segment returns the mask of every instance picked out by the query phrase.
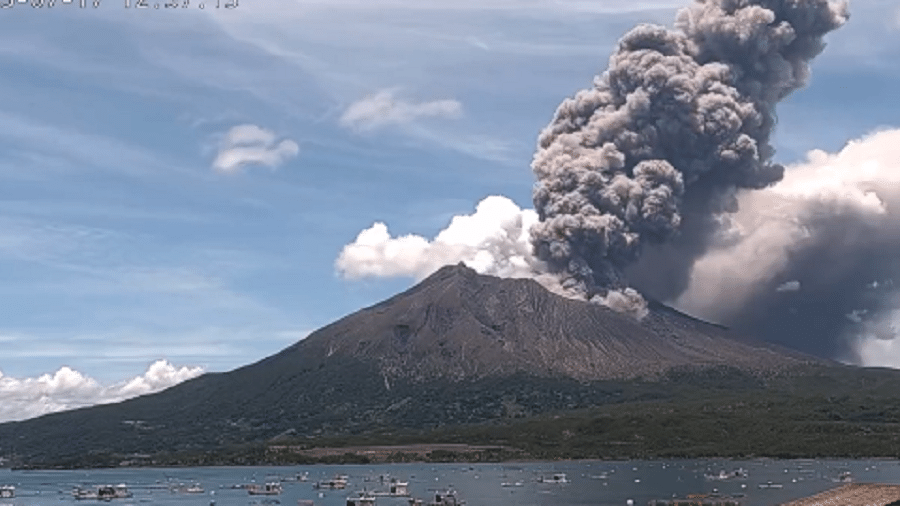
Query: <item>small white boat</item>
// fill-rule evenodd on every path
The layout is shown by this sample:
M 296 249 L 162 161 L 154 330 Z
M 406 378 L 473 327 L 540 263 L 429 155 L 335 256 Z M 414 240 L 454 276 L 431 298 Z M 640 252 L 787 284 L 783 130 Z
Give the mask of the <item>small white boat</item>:
M 390 478 L 387 483 L 388 487 L 387 491 L 381 491 L 375 492 L 371 495 L 378 496 L 401 497 L 409 497 L 410 493 L 408 490 L 408 482 L 403 482 L 396 478 Z
M 742 468 L 739 468 L 727 473 L 725 470 L 721 470 L 717 475 L 708 474 L 704 475 L 707 480 L 721 480 L 738 479 L 742 479 L 747 478 L 748 474 L 747 471 Z
M 519 481 L 515 482 L 505 482 L 501 483 L 501 487 L 520 487 L 524 486 L 523 482 Z
M 420 499 L 410 499 L 409 502 L 410 506 L 461 506 L 465 504 L 465 501 L 459 500 L 454 490 L 447 490 L 443 491 L 436 491 L 433 500 L 427 503 L 423 503 Z
M 249 486 L 247 490 L 250 495 L 280 495 L 283 490 L 282 485 L 278 482 L 268 482 L 263 485 L 259 485 L 255 484 Z
M 570 483 L 565 473 L 556 473 L 549 477 L 543 476 L 539 477 L 537 481 L 540 483 L 555 484 L 559 484 Z
M 376 497 L 375 496 L 364 491 L 355 496 L 348 497 L 346 502 L 346 506 L 375 506 Z
M 335 477 L 328 480 L 324 480 L 320 481 L 315 484 L 315 488 L 322 489 L 343 489 L 347 486 L 349 481 L 347 475 L 336 475 Z
M 180 484 L 177 486 L 171 488 L 172 493 L 176 493 L 195 494 L 204 493 L 205 491 L 199 483 L 195 483 L 190 485 Z
M 770 481 L 766 482 L 768 483 L 762 483 L 758 485 L 758 488 L 763 489 L 779 489 L 783 488 L 783 485 L 778 483 L 774 483 Z
M 0 498 L 15 498 L 15 487 L 11 485 L 2 485 L 0 488 Z
M 74 498 L 78 500 L 88 500 L 88 499 L 108 501 L 114 499 L 132 498 L 132 494 L 124 483 L 117 485 L 102 485 L 92 489 L 85 489 L 77 486 L 73 491 Z
M 852 475 L 850 471 L 844 471 L 835 479 L 831 480 L 835 482 L 848 483 L 853 481 Z

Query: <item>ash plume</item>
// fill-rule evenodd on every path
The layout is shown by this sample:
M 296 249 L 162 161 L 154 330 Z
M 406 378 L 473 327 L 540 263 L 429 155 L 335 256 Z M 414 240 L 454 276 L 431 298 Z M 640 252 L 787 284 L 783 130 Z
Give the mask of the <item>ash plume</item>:
M 645 310 L 642 296 L 630 286 L 625 270 L 640 259 L 643 248 L 657 244 L 666 249 L 661 291 L 670 296 L 685 290 L 694 261 L 702 255 L 717 232 L 722 214 L 737 212 L 736 193 L 742 189 L 763 189 L 783 179 L 784 168 L 771 160 L 775 152 L 769 140 L 776 123 L 775 105 L 809 80 L 809 62 L 824 49 L 823 36 L 842 25 L 848 18 L 846 5 L 826 0 L 700 0 L 679 12 L 674 30 L 652 25 L 640 25 L 622 37 L 606 71 L 596 78 L 593 86 L 562 102 L 552 121 L 540 135 L 532 167 L 537 180 L 532 197 L 540 221 L 531 229 L 533 250 L 569 293 L 639 315 Z

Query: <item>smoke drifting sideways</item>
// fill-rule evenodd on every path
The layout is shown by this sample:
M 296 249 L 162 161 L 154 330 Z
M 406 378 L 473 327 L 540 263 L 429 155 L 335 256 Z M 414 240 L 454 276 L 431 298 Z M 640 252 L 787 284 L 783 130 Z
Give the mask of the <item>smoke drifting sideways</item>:
M 895 348 L 900 327 L 900 130 L 884 130 L 850 143 L 836 155 L 813 150 L 805 162 L 788 167 L 783 180 L 767 190 L 738 192 L 739 211 L 728 216 L 706 253 L 692 265 L 686 290 L 677 294 L 674 305 L 691 314 L 722 323 L 755 336 L 816 355 L 864 365 L 900 367 L 900 348 Z
M 736 192 L 740 189 L 763 189 L 782 179 L 785 168 L 771 160 L 775 152 L 769 141 L 775 124 L 775 104 L 808 81 L 810 61 L 824 49 L 823 35 L 841 26 L 848 18 L 846 5 L 824 0 L 702 0 L 678 12 L 675 30 L 642 24 L 623 36 L 605 72 L 596 78 L 593 86 L 562 102 L 552 121 L 540 135 L 532 166 L 537 181 L 532 195 L 539 220 L 531 232 L 536 255 L 569 293 L 641 316 L 647 305 L 638 291 L 629 286 L 625 269 L 637 261 L 646 245 L 679 241 L 692 246 L 677 250 L 683 261 L 670 263 L 685 279 L 694 261 L 717 234 L 723 214 L 737 212 Z

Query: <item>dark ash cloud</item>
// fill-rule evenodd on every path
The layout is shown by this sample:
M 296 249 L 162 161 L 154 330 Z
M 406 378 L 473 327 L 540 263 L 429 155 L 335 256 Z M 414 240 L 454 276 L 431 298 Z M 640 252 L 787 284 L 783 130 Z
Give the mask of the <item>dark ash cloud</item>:
M 846 6 L 823 0 L 705 0 L 680 11 L 675 30 L 642 24 L 622 37 L 606 71 L 587 89 L 564 101 L 540 136 L 532 167 L 537 179 L 532 199 L 541 222 L 532 229 L 534 251 L 562 281 L 564 288 L 585 298 L 642 312 L 642 297 L 632 289 L 625 269 L 639 260 L 643 249 L 650 244 L 676 244 L 666 252 L 669 284 L 654 288 L 671 296 L 686 288 L 692 262 L 704 252 L 707 244 L 716 234 L 719 214 L 737 211 L 736 189 L 762 189 L 782 179 L 784 168 L 771 160 L 774 152 L 770 143 L 777 102 L 804 85 L 809 76 L 809 62 L 824 49 L 823 36 L 847 20 Z

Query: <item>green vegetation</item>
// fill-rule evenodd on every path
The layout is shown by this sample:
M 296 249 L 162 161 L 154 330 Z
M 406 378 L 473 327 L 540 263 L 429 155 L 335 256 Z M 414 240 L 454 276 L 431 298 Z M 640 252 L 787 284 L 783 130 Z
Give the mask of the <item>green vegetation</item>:
M 137 457 L 110 449 L 55 460 L 19 459 L 16 464 L 43 467 L 84 467 L 130 465 L 238 465 L 261 464 L 362 463 L 372 462 L 372 456 L 354 452 L 351 447 L 365 446 L 451 443 L 490 446 L 494 448 L 469 451 L 438 449 L 421 455 L 400 450 L 383 455 L 377 461 L 402 462 L 496 461 L 530 459 L 601 459 L 695 457 L 900 457 L 900 397 L 896 396 L 899 375 L 894 371 L 872 369 L 822 368 L 796 374 L 757 378 L 729 370 L 681 371 L 663 382 L 638 382 L 580 386 L 585 389 L 607 388 L 601 396 L 610 400 L 593 406 L 565 409 L 575 399 L 592 397 L 588 392 L 558 390 L 558 409 L 525 416 L 537 407 L 529 401 L 529 383 L 520 380 L 518 392 L 504 390 L 501 396 L 486 397 L 503 416 L 466 424 L 426 424 L 403 427 L 376 425 L 371 430 L 300 436 L 300 432 L 281 433 L 275 438 L 236 444 L 209 444 L 173 450 L 161 450 Z M 464 411 L 467 403 L 450 396 L 451 412 Z M 317 457 L 308 452 L 314 448 L 344 449 Z M 469 396 L 477 390 L 459 389 Z M 425 403 L 427 409 L 436 409 L 436 405 Z M 479 394 L 487 396 L 487 390 L 477 389 Z

